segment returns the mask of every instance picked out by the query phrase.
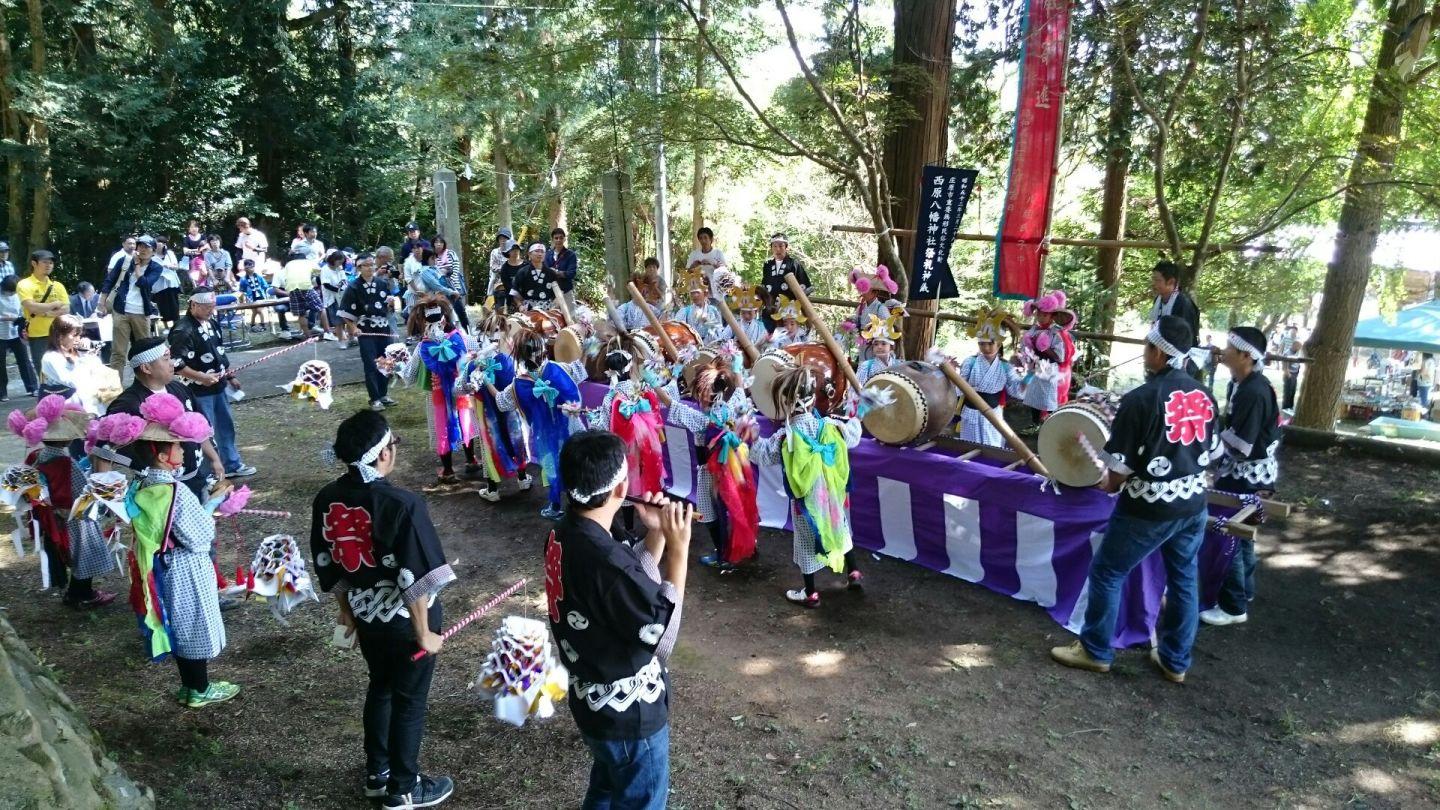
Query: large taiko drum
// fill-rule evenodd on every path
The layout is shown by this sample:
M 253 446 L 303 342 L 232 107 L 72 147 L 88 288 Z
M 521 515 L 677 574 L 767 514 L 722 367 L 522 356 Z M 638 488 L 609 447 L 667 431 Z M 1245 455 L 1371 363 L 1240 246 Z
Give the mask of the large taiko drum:
M 545 311 L 546 315 L 561 328 L 572 325 L 562 309 L 556 308 Z
M 548 312 L 539 310 L 527 310 L 515 316 L 527 322 L 527 328 L 539 334 L 549 343 L 555 338 L 563 324 Z
M 774 384 L 780 373 L 786 369 L 801 366 L 810 371 L 816 390 L 815 408 L 822 414 L 829 414 L 843 403 L 846 391 L 846 379 L 842 375 L 834 358 L 826 347 L 820 344 L 801 343 L 767 351 L 757 360 L 752 369 L 751 397 L 759 411 L 774 420 L 783 419 L 787 414 L 780 413 L 774 398 Z
M 697 348 L 701 347 L 701 340 L 697 332 L 688 324 L 682 321 L 664 320 L 660 325 L 676 349 L 683 353 L 686 348 L 692 346 Z M 653 326 L 646 326 L 642 331 L 658 338 L 658 334 Z
M 685 366 L 682 372 L 682 379 L 687 392 L 692 391 L 696 375 L 707 366 L 713 365 L 717 357 L 717 352 L 709 348 L 699 348 L 694 356 Z
M 584 340 L 580 329 L 575 326 L 567 326 L 559 330 L 551 346 L 551 351 L 553 359 L 559 362 L 573 362 L 581 359 L 584 355 Z
M 893 395 L 893 403 L 869 410 L 863 419 L 864 428 L 877 440 L 885 444 L 901 446 L 924 442 L 940 434 L 950 423 L 956 412 L 958 399 L 950 382 L 941 369 L 933 364 L 917 361 L 907 361 L 877 374 L 866 381 L 866 390 L 887 390 Z
M 1089 487 L 1100 483 L 1106 472 L 1080 439 L 1082 435 L 1094 451 L 1099 452 L 1109 440 L 1115 411 L 1107 404 L 1097 400 L 1074 400 L 1054 411 L 1042 425 L 1038 436 L 1037 453 L 1041 461 L 1060 484 L 1076 487 Z

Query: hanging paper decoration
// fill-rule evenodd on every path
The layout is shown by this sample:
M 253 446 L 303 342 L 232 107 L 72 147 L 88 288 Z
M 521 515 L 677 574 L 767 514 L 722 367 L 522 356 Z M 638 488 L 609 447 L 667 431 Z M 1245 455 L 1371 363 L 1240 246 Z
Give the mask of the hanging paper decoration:
M 245 583 L 246 591 L 266 599 L 277 619 L 284 621 L 282 617 L 306 599 L 318 602 L 304 559 L 294 536 L 277 534 L 264 537 L 255 553 Z
M 17 527 L 11 535 L 18 558 L 24 558 L 26 541 L 32 537 L 31 514 L 31 504 L 49 502 L 49 492 L 44 478 L 35 467 L 28 465 L 11 465 L 0 476 L 0 501 L 11 507 Z
M 333 400 L 333 377 L 330 365 L 324 360 L 309 360 L 301 365 L 294 380 L 278 387 L 288 390 L 296 399 L 308 399 L 314 401 L 323 409 L 328 409 Z
M 376 359 L 375 364 L 377 369 L 383 374 L 388 377 L 402 370 L 410 360 L 411 352 L 403 342 L 388 344 L 382 356 Z
M 520 727 L 531 717 L 546 719 L 554 715 L 554 703 L 565 696 L 568 686 L 568 673 L 555 657 L 549 641 L 549 627 L 540 620 L 511 616 L 504 619 L 496 633 L 478 681 L 482 693 L 493 698 L 495 715 L 498 720 Z
M 1003 298 L 1035 298 L 1040 290 L 1054 197 L 1063 119 L 1063 104 L 1067 76 L 1070 9 L 1069 0 L 1028 0 L 1023 27 L 1024 34 L 1018 104 L 1008 186 L 997 242 L 993 292 Z

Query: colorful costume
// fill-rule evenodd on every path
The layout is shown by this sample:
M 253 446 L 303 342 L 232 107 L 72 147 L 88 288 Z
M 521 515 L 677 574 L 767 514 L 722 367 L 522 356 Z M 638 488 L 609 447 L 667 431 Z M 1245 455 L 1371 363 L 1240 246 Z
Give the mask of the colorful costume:
M 760 318 L 755 316 L 764 306 L 754 285 L 740 283 L 733 286 L 726 294 L 726 304 L 737 317 L 737 322 L 745 335 L 757 350 L 764 351 L 769 341 L 769 332 Z M 737 335 L 727 326 L 716 334 L 719 340 L 735 340 Z M 745 313 L 751 313 L 751 320 L 745 320 Z
M 429 404 L 426 413 L 430 440 L 436 452 L 442 459 L 449 456 L 454 449 L 466 447 L 475 436 L 474 406 L 471 397 L 461 389 L 460 365 L 469 350 L 462 333 L 457 329 L 444 333 L 432 328 L 419 343 L 406 369 L 405 378 L 430 391 Z
M 71 602 L 88 601 L 93 597 L 93 589 L 87 576 L 72 573 L 76 560 L 76 551 L 70 535 L 68 522 L 74 502 L 86 486 L 86 471 L 73 460 L 66 449 L 69 443 L 85 437 L 90 418 L 86 412 L 68 404 L 61 396 L 53 394 L 41 399 L 29 414 L 13 410 L 8 419 L 9 428 L 31 445 L 40 445 L 27 454 L 24 464 L 34 468 L 38 475 L 40 497 L 29 496 L 31 524 L 38 546 L 43 547 L 42 570 L 42 586 L 46 588 L 67 586 L 66 599 Z
M 612 378 L 611 384 L 602 401 L 599 418 L 593 427 L 608 430 L 619 436 L 626 446 L 629 475 L 629 492 L 638 497 L 663 492 L 664 476 L 664 462 L 662 447 L 664 440 L 663 420 L 659 400 L 654 392 L 639 386 L 633 381 Z
M 844 555 L 852 548 L 848 511 L 849 450 L 858 445 L 861 434 L 861 422 L 856 418 L 843 423 L 821 418 L 808 411 L 791 418 L 784 427 L 756 443 L 752 455 L 758 464 L 782 464 L 785 474 L 786 489 L 791 499 L 794 538 L 792 558 L 803 574 L 812 574 L 827 567 L 837 572 L 845 571 Z
M 1053 320 L 1047 328 L 1036 325 L 1027 330 L 1022 339 L 1022 349 L 1032 361 L 1032 367 L 1026 381 L 1023 400 L 1026 405 L 1044 413 L 1051 412 L 1068 401 L 1071 371 L 1075 354 L 1075 346 L 1069 331 L 1075 320 L 1074 314 L 1065 308 L 1066 298 L 1064 291 L 1055 290 L 1038 299 L 1025 302 L 1024 313 L 1027 318 L 1039 313 L 1049 314 Z
M 886 321 L 904 313 L 904 305 L 900 301 L 889 298 L 898 292 L 898 285 L 891 277 L 887 265 L 879 265 L 872 271 L 857 267 L 852 270 L 849 276 L 850 282 L 861 295 L 861 301 L 854 317 L 849 323 L 858 336 L 859 358 L 862 362 L 873 357 L 872 338 L 866 335 L 873 332 L 875 320 Z M 873 291 L 876 297 L 866 300 L 866 296 Z
M 130 600 L 137 614 L 150 659 L 159 661 L 172 654 L 184 659 L 205 660 L 218 656 L 226 644 L 225 628 L 220 613 L 215 571 L 210 556 L 215 539 L 214 518 L 187 487 L 179 485 L 171 471 L 147 469 L 126 501 L 135 539 L 129 559 L 132 586 Z
M 560 479 L 558 463 L 561 448 L 570 434 L 572 417 L 562 410 L 562 406 L 580 406 L 578 383 L 588 376 L 583 361 L 564 363 L 546 360 L 535 375 L 523 374 L 517 376 L 510 387 L 501 391 L 496 404 L 500 412 L 509 413 L 518 410 L 523 413 L 532 433 L 534 450 L 541 465 L 543 478 L 550 488 L 550 506 L 557 511 L 561 509 L 564 487 Z
M 696 506 L 702 523 L 721 522 L 716 545 L 720 561 L 733 565 L 744 561 L 755 553 L 759 524 L 756 476 L 750 461 L 750 451 L 737 432 L 737 422 L 742 415 L 753 409 L 743 392 L 737 390 L 727 402 L 714 402 L 704 413 L 674 398 L 666 416 L 670 423 L 687 429 L 694 437 L 697 463 Z
M 960 363 L 958 369 L 960 374 L 992 409 L 1003 409 L 1007 396 L 1020 397 L 1023 387 L 1019 371 L 997 355 L 992 361 L 977 354 Z M 999 432 L 984 416 L 980 411 L 966 403 L 960 412 L 960 438 L 965 441 L 997 447 L 1006 447 L 1006 442 Z
M 476 408 L 476 437 L 478 441 L 477 453 L 487 480 L 497 485 L 503 478 L 526 478 L 525 469 L 529 462 L 525 422 L 517 412 L 500 412 L 495 399 L 484 385 L 487 380 L 502 392 L 514 382 L 516 375 L 514 359 L 506 354 L 489 348 L 465 363 L 464 379 L 476 393 L 470 397 Z

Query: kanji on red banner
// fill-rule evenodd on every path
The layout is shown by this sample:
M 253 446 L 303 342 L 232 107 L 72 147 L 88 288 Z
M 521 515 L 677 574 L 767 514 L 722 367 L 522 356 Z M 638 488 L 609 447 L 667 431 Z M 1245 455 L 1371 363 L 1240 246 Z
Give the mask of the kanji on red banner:
M 1026 10 L 1020 86 L 1009 180 L 997 242 L 994 294 L 1003 298 L 1033 298 L 1039 295 L 1053 204 L 1054 186 L 1062 128 L 1068 57 L 1069 0 L 1029 0 Z
M 348 507 L 340 503 L 331 503 L 324 516 L 322 526 L 322 537 L 331 545 L 333 558 L 348 572 L 354 573 L 363 565 L 370 567 L 375 566 L 372 536 L 372 521 L 369 512 L 362 507 Z
M 559 622 L 561 617 L 558 608 L 558 602 L 564 598 L 564 586 L 562 576 L 562 558 L 563 550 L 560 544 L 555 540 L 555 532 L 552 531 L 547 541 L 545 559 L 545 586 L 547 601 L 548 613 L 552 621 Z

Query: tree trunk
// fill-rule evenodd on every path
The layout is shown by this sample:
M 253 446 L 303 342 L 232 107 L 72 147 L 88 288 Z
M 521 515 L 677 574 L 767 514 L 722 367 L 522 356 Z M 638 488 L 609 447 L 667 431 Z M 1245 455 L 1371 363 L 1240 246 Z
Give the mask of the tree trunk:
M 30 142 L 34 148 L 35 162 L 35 182 L 33 190 L 29 243 L 29 249 L 33 250 L 47 245 L 50 222 L 50 204 L 52 188 L 52 176 L 48 127 L 43 115 L 32 113 L 30 117 Z M 27 14 L 29 19 L 32 87 L 40 88 L 46 74 L 47 48 L 42 13 L 42 0 L 27 0 Z
M 891 101 L 887 114 L 889 130 L 884 147 L 884 168 L 892 192 L 891 221 L 898 227 L 913 227 L 921 204 L 918 194 L 924 165 L 946 161 L 948 146 L 949 92 L 956 10 L 956 0 L 894 0 L 894 64 L 890 81 Z M 903 344 L 904 357 L 922 358 L 933 342 L 936 320 L 928 317 L 910 317 L 905 320 Z M 898 238 L 898 256 L 888 255 L 887 240 L 882 238 L 879 259 L 887 263 L 914 253 L 914 236 Z M 911 302 L 912 307 L 935 312 L 937 300 Z
M 3 129 L 3 138 L 13 144 L 6 151 L 7 227 L 6 237 L 11 241 L 12 255 L 21 257 L 29 252 L 23 241 L 25 237 L 24 178 L 21 145 L 24 141 L 20 116 L 14 105 L 13 84 L 13 60 L 5 15 L 6 7 L 0 7 L 0 125 Z
M 338 182 L 339 207 L 342 213 L 338 225 L 342 223 L 347 232 L 352 235 L 359 232 L 364 222 L 364 213 L 360 209 L 360 175 L 355 122 L 349 120 L 350 111 L 354 109 L 358 80 L 358 75 L 355 57 L 355 40 L 349 0 L 336 0 L 334 22 L 339 103 L 347 118 L 343 121 L 341 137 L 346 145 L 341 161 Z
M 1106 133 L 1105 158 L 1099 238 L 1110 240 L 1124 239 L 1126 229 L 1128 198 L 1128 175 L 1132 153 L 1132 129 L 1134 113 L 1134 101 L 1119 72 L 1119 53 L 1117 44 L 1111 54 L 1117 66 L 1113 72 Z M 1114 334 L 1123 249 L 1116 247 L 1098 249 L 1097 281 L 1103 290 L 1099 304 L 1096 331 L 1107 334 Z M 1112 345 L 1108 340 L 1095 343 L 1099 356 L 1091 359 L 1101 367 L 1108 366 Z M 1127 24 L 1122 33 L 1124 46 L 1133 53 L 1135 45 L 1132 28 Z M 1123 2 L 1116 6 L 1115 16 L 1122 21 L 1129 19 L 1129 2 Z M 1102 388 L 1108 385 L 1108 374 L 1103 373 L 1094 378 L 1094 384 Z
M 691 230 L 692 234 L 705 225 L 704 214 L 705 188 L 705 146 L 697 140 L 694 145 L 694 170 L 692 184 L 692 213 Z M 695 71 L 695 91 L 703 91 L 706 87 L 704 71 L 706 49 L 703 40 L 703 36 L 697 36 L 696 42 Z M 700 0 L 699 13 L 701 19 L 700 28 L 704 30 L 709 11 L 709 0 Z
M 547 157 L 550 168 L 550 188 L 547 220 L 549 231 L 558 228 L 566 228 L 567 222 L 564 194 L 564 188 L 560 181 L 559 161 L 563 147 L 562 142 L 560 110 L 552 104 L 544 117 L 547 146 Z M 548 241 L 548 229 L 544 241 Z
M 1328 268 L 1317 325 L 1304 350 L 1310 359 L 1298 400 L 1295 424 L 1305 428 L 1332 430 L 1358 317 L 1370 276 L 1372 257 L 1385 213 L 1387 181 L 1392 176 L 1409 85 L 1394 70 L 1396 49 L 1404 25 L 1426 10 L 1422 0 L 1396 0 L 1391 3 L 1378 51 L 1363 127 L 1359 137 L 1340 216 L 1334 256 Z
M 491 119 L 492 138 L 491 159 L 495 177 L 497 198 L 497 217 L 500 227 L 513 230 L 513 223 L 510 186 L 511 178 L 509 171 L 505 142 L 499 115 L 495 114 Z

